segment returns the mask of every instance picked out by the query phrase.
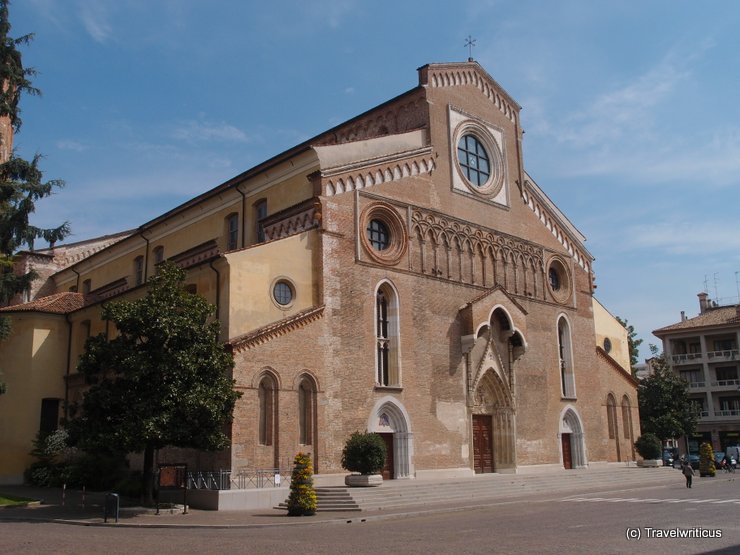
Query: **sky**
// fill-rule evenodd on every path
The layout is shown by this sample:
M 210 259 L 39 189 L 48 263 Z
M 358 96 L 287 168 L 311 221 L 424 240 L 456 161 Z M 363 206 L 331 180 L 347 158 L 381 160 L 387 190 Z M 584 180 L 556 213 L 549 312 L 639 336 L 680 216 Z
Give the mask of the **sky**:
M 643 341 L 640 357 L 649 357 L 648 343 L 659 344 L 652 331 L 698 313 L 697 293 L 704 291 L 721 304 L 738 303 L 740 285 L 740 1 L 470 0 L 443 1 L 319 0 L 257 2 L 246 0 L 13 0 L 10 6 L 11 37 L 34 33 L 34 41 L 21 49 L 25 66 L 38 70 L 33 82 L 43 95 L 22 97 L 22 127 L 14 142 L 19 157 L 45 156 L 40 164 L 46 179 L 64 179 L 65 187 L 38 204 L 32 223 L 50 227 L 69 220 L 73 233 L 68 242 L 131 229 L 279 153 L 418 85 L 417 68 L 428 63 L 467 60 L 466 37 L 475 38 L 472 55 L 521 106 L 526 171 L 587 238 L 586 247 L 594 258 L 598 299 L 615 315 L 628 320 Z

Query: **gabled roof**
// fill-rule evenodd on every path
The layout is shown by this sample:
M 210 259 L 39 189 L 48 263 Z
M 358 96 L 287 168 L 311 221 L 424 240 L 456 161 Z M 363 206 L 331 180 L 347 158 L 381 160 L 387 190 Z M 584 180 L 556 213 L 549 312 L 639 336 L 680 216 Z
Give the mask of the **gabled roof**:
M 8 313 L 17 312 L 38 312 L 54 314 L 66 314 L 82 308 L 85 302 L 83 294 L 74 292 L 62 292 L 37 299 L 27 303 L 0 308 L 0 312 Z
M 664 335 L 673 331 L 681 331 L 714 326 L 721 326 L 740 325 L 740 317 L 738 314 L 739 305 L 731 305 L 715 308 L 709 308 L 703 313 L 697 316 L 653 331 L 656 336 Z

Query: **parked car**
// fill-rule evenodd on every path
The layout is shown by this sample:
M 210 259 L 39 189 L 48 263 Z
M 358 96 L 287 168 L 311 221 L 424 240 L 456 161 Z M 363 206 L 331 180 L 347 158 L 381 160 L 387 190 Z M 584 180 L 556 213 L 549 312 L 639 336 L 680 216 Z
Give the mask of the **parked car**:
M 662 456 L 663 466 L 672 466 L 674 461 L 673 453 L 669 450 L 664 450 Z

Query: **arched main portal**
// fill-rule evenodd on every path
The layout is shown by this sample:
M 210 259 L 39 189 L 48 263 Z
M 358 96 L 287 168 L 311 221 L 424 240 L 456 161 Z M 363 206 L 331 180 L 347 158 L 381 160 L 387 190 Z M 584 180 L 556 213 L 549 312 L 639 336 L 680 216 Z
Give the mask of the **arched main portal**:
M 573 407 L 566 407 L 561 414 L 559 430 L 559 435 L 561 450 L 561 458 L 564 468 L 568 469 L 583 468 L 587 467 L 587 461 L 585 453 L 583 429 L 580 418 Z
M 386 396 L 376 402 L 368 420 L 367 431 L 377 433 L 385 439 L 388 450 L 387 467 L 384 472 L 384 478 L 396 479 L 412 477 L 414 473 L 413 460 L 413 434 L 411 428 L 410 419 L 406 410 L 400 402 L 391 396 Z
M 497 472 L 515 467 L 515 422 L 510 393 L 504 383 L 494 369 L 490 368 L 483 375 L 477 384 L 471 409 L 472 417 L 473 467 L 475 473 Z

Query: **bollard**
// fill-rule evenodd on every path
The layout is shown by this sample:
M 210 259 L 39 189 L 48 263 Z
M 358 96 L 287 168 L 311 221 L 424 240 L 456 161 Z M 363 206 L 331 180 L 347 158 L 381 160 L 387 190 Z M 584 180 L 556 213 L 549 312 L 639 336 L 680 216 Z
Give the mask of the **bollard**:
M 84 485 L 83 484 L 82 493 L 82 507 L 85 508 L 86 506 L 86 489 Z
M 62 489 L 62 494 L 61 505 L 64 506 L 65 506 L 66 487 L 66 483 L 64 483 Z
M 104 522 L 108 523 L 108 516 L 115 517 L 115 522 L 118 523 L 119 517 L 119 512 L 120 506 L 119 499 L 119 495 L 115 493 L 109 493 L 105 495 L 104 510 Z

